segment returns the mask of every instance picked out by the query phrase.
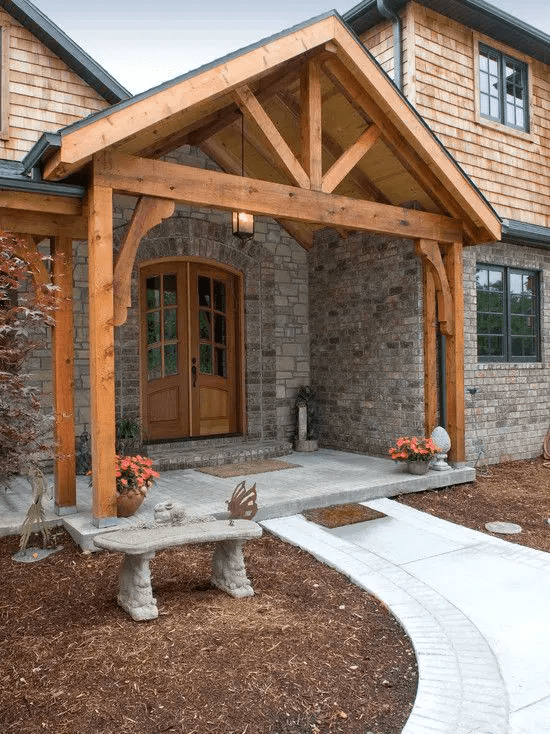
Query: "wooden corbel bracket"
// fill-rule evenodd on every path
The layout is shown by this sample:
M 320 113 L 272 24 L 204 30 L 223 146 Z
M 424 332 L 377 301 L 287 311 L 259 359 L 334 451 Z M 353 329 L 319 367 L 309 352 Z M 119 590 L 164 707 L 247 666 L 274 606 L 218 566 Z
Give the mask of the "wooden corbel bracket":
M 38 285 L 47 285 L 51 283 L 51 279 L 43 260 L 38 250 L 38 245 L 46 238 L 42 237 L 34 237 L 30 235 L 22 234 L 16 234 L 14 235 L 18 242 L 14 250 L 16 255 L 28 265 L 34 281 Z
M 123 241 L 115 262 L 113 283 L 114 291 L 114 325 L 119 326 L 126 322 L 127 316 L 127 309 L 131 307 L 131 274 L 139 245 L 143 237 L 154 227 L 173 215 L 175 207 L 175 201 L 147 196 L 141 196 L 137 203 L 130 224 Z
M 429 268 L 434 277 L 438 310 L 438 316 L 441 332 L 449 337 L 454 333 L 453 304 L 453 298 L 449 284 L 439 245 L 436 241 L 424 239 L 415 240 L 415 252 Z

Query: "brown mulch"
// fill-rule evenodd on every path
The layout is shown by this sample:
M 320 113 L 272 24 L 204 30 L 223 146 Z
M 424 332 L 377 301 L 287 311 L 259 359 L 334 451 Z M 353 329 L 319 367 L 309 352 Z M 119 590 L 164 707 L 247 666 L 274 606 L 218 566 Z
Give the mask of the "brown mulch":
M 10 556 L 17 550 L 17 538 L 0 538 L 0 562 L 3 590 L 0 608 L 0 732 L 23 734 L 49 732 L 57 734 L 152 734 L 158 732 L 180 732 L 184 734 L 399 734 L 410 712 L 416 691 L 417 673 L 413 650 L 398 623 L 381 603 L 302 551 L 267 535 L 246 545 L 247 570 L 257 593 L 254 598 L 238 600 L 209 587 L 211 547 L 193 546 L 158 553 L 151 565 L 160 618 L 148 623 L 135 623 L 116 604 L 120 555 L 108 553 L 83 554 L 63 532 L 59 538 L 64 550 L 36 564 L 16 564 Z
M 197 471 L 221 478 L 226 478 L 278 471 L 293 468 L 297 468 L 301 465 L 299 465 L 279 460 L 261 459 L 263 460 L 253 460 L 246 462 L 198 468 L 195 470 Z
M 487 467 L 485 471 L 478 474 L 475 482 L 450 488 L 403 495 L 395 498 L 402 503 L 436 516 L 509 541 L 544 551 L 550 552 L 550 525 L 546 522 L 550 517 L 550 468 L 544 465 L 545 461 L 541 458 L 534 460 L 509 462 Z M 499 535 L 486 531 L 485 524 L 494 521 L 504 521 L 519 524 L 523 531 L 517 535 Z
M 306 519 L 328 528 L 335 528 L 347 525 L 368 521 L 386 516 L 382 513 L 357 503 L 348 503 L 350 504 L 336 505 L 323 508 L 318 508 L 302 511 L 302 514 Z

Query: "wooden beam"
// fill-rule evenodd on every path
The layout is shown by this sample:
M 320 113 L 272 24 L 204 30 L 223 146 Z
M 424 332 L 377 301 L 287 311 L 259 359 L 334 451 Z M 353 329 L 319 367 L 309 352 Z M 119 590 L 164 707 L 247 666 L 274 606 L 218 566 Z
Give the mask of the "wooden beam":
M 303 166 L 310 179 L 310 188 L 315 191 L 320 191 L 322 182 L 322 107 L 320 71 L 320 66 L 316 59 L 308 62 L 302 75 L 300 91 L 301 121 L 301 142 L 302 148 L 301 157 Z
M 68 216 L 38 212 L 16 211 L 12 209 L 0 209 L 0 230 L 8 232 L 18 232 L 45 237 L 52 236 L 69 237 L 75 240 L 87 240 L 87 221 L 85 217 Z
M 431 269 L 436 288 L 438 314 L 438 318 L 441 330 L 443 334 L 449 335 L 453 333 L 454 325 L 454 316 L 453 299 L 445 268 L 438 243 L 432 240 L 422 240 L 415 241 L 415 248 L 416 254 L 420 256 L 427 267 Z
M 54 465 L 54 487 L 55 509 L 60 515 L 76 511 L 76 475 L 74 397 L 74 349 L 73 316 L 73 264 L 72 239 L 65 237 L 52 238 L 51 244 L 52 256 L 52 275 L 53 283 L 58 289 L 56 294 L 57 308 L 55 315 L 55 324 L 52 328 L 52 377 L 53 384 L 55 456 Z
M 126 193 L 172 199 L 179 202 L 228 210 L 241 210 L 251 213 L 323 225 L 390 235 L 412 239 L 430 239 L 442 242 L 456 241 L 462 233 L 461 223 L 444 216 L 308 190 L 160 161 L 139 158 L 106 151 L 102 166 L 96 173 L 98 185 Z
M 446 385 L 447 407 L 447 424 L 446 429 L 451 439 L 450 458 L 454 461 L 465 461 L 465 407 L 464 378 L 464 297 L 463 274 L 463 253 L 462 242 L 458 241 L 448 246 L 444 261 L 448 280 L 453 295 L 454 313 L 454 333 L 446 338 Z
M 214 140 L 203 141 L 202 150 L 220 165 L 222 169 L 228 173 L 238 174 L 240 170 L 239 166 L 239 162 L 229 151 Z M 313 243 L 313 231 L 310 225 L 305 225 L 297 222 L 293 222 L 279 218 L 278 222 L 304 249 L 309 250 Z
M 136 254 L 140 243 L 145 234 L 151 229 L 173 215 L 175 207 L 174 201 L 143 196 L 138 200 L 129 226 L 116 258 L 114 270 L 114 326 L 121 326 L 127 320 L 127 310 L 131 305 L 131 276 Z
M 374 125 L 371 125 L 362 133 L 355 143 L 348 148 L 335 162 L 326 173 L 323 177 L 321 190 L 326 193 L 331 193 L 372 147 L 379 137 L 381 133 L 380 129 Z
M 57 196 L 14 191 L 4 190 L 0 190 L 0 209 L 4 209 L 31 212 L 44 212 L 50 214 L 57 214 L 74 216 L 78 217 L 82 215 L 82 200 L 79 198 Z
M 104 171 L 105 161 L 94 161 L 92 181 L 89 191 L 88 281 L 89 287 L 90 400 L 91 414 L 92 470 L 92 511 L 94 524 L 100 527 L 116 522 L 115 445 L 115 402 L 113 264 L 112 221 L 112 189 L 104 184 L 96 174 L 99 164 Z
M 292 151 L 252 92 L 246 85 L 235 90 L 234 97 L 243 114 L 253 123 L 262 135 L 264 143 L 273 151 L 293 181 L 302 188 L 310 188 L 310 182 L 309 178 Z
M 424 350 L 424 375 L 425 435 L 429 436 L 438 423 L 438 381 L 436 300 L 434 276 L 432 270 L 427 264 L 423 262 L 423 318 Z
M 230 57 L 220 64 L 203 70 L 173 83 L 151 95 L 145 95 L 102 112 L 87 124 L 80 125 L 62 135 L 61 150 L 48 161 L 44 168 L 44 178 L 52 180 L 58 180 L 79 169 L 89 161 L 95 153 L 119 143 L 135 134 L 141 135 L 178 116 L 183 109 L 188 110 L 231 93 L 233 89 L 265 76 L 278 67 L 314 49 L 319 48 L 334 38 L 335 24 L 340 23 L 335 16 L 329 16 L 288 35 L 277 37 L 263 45 L 254 47 L 241 55 Z

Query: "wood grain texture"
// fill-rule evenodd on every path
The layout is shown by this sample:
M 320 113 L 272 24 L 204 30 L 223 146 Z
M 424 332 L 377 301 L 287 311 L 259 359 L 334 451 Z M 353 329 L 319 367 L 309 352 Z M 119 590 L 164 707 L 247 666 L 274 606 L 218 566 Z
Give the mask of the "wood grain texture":
M 115 413 L 113 269 L 112 214 L 112 190 L 96 181 L 95 172 L 89 192 L 88 278 L 89 294 L 90 395 L 93 491 L 92 496 L 92 511 L 94 522 L 116 517 L 115 451 Z
M 415 239 L 429 239 L 444 242 L 455 241 L 462 231 L 461 223 L 444 216 L 318 192 L 179 165 L 130 156 L 119 153 L 105 153 L 102 169 L 97 171 L 98 183 L 124 193 L 153 196 L 172 199 L 182 203 L 211 206 L 232 211 L 236 210 L 310 223 L 348 228 Z
M 54 464 L 54 496 L 56 508 L 76 507 L 75 421 L 74 410 L 74 347 L 73 324 L 73 264 L 72 241 L 69 237 L 52 238 L 51 245 L 53 258 L 52 265 L 52 274 L 53 284 L 59 289 L 57 293 L 58 304 L 55 316 L 55 324 L 52 328 L 52 375 L 55 423 L 54 430 L 56 449 Z
M 454 333 L 446 338 L 446 384 L 447 406 L 447 429 L 452 443 L 450 453 L 452 461 L 465 461 L 465 403 L 464 380 L 464 305 L 463 260 L 462 243 L 457 241 L 448 247 L 444 259 L 445 267 L 453 299 L 454 311 Z

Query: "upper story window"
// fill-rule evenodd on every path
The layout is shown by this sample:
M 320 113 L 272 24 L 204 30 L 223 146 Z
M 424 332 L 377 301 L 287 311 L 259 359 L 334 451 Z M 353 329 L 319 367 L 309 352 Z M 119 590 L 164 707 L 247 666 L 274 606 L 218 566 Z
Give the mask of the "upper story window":
M 540 361 L 539 272 L 492 265 L 479 264 L 476 271 L 477 293 L 477 329 L 478 357 L 480 361 L 523 362 Z
M 479 68 L 480 110 L 481 116 L 520 130 L 528 131 L 528 77 L 526 64 L 490 47 L 480 44 L 479 49 Z

